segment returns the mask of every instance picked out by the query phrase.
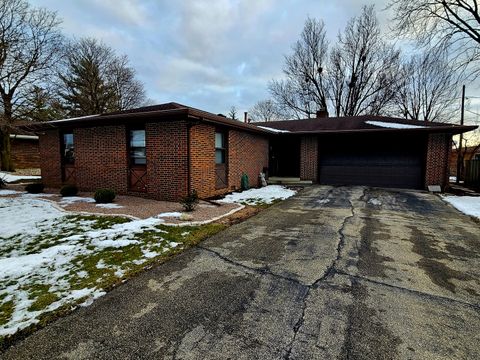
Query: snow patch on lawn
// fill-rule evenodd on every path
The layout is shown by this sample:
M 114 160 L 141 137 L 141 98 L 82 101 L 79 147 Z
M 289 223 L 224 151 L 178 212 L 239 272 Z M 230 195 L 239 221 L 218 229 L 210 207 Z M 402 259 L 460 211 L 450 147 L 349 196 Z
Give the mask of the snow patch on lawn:
M 43 227 L 50 225 L 49 220 L 57 220 L 65 215 L 65 213 L 56 208 L 50 203 L 41 200 L 24 198 L 0 198 L 0 238 L 8 238 L 15 235 L 32 236 L 39 235 Z
M 425 126 L 413 125 L 409 124 L 395 123 L 376 121 L 365 121 L 366 124 L 372 125 L 384 128 L 404 129 L 424 128 L 425 128 Z
M 32 176 L 18 175 L 14 175 L 10 173 L 4 172 L 0 172 L 0 178 L 2 178 L 5 182 L 9 183 L 22 180 L 36 180 L 41 179 L 41 176 Z
M 40 198 L 51 197 L 56 196 L 56 194 L 44 193 L 32 194 L 34 193 L 23 193 L 21 196 L 25 198 Z
M 112 225 L 105 229 L 94 229 L 97 221 L 71 217 L 48 201 L 20 196 L 15 198 L 0 198 L 0 305 L 12 302 L 12 313 L 0 327 L 0 337 L 13 334 L 19 330 L 37 323 L 41 314 L 52 311 L 68 304 L 74 304 L 82 299 L 87 299 L 82 305 L 88 305 L 95 298 L 104 294 L 103 290 L 93 284 L 79 288 L 74 288 L 75 278 L 86 278 L 88 274 L 83 269 L 81 260 L 98 254 L 106 249 L 113 251 L 134 245 L 139 247 L 141 257 L 131 262 L 141 264 L 162 253 L 178 246 L 180 244 L 159 237 L 157 242 L 142 242 L 138 235 L 147 230 L 162 234 L 166 231 L 154 227 L 164 222 L 162 219 L 154 218 L 130 221 Z M 31 294 L 32 287 L 39 285 L 44 286 L 53 297 L 52 303 L 39 310 L 32 308 L 37 298 Z M 95 266 L 111 272 L 116 276 L 124 273 L 121 265 L 113 265 L 101 259 Z
M 458 210 L 467 215 L 480 218 L 480 197 L 468 196 L 459 196 L 447 195 L 442 197 L 442 199 L 447 202 L 453 206 Z
M 94 203 L 95 201 L 95 199 L 86 197 L 81 197 L 74 196 L 70 197 L 63 197 L 59 204 L 62 206 L 67 206 L 74 203 L 79 202 Z
M 230 203 L 244 203 L 253 205 L 259 203 L 264 203 L 269 204 L 276 200 L 283 200 L 295 195 L 295 191 L 280 185 L 271 185 L 256 189 L 252 189 L 241 192 L 229 194 L 222 199 L 217 202 Z
M 15 190 L 0 189 L 0 196 L 5 196 L 19 194 L 22 192 L 14 191 Z
M 96 208 L 97 207 L 108 209 L 117 209 L 125 207 L 118 204 L 112 203 L 107 203 L 105 204 L 96 204 Z

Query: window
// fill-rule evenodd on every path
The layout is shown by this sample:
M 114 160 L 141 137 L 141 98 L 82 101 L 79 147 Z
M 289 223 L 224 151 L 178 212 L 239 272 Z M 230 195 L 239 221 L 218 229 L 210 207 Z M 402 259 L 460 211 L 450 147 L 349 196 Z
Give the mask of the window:
M 62 152 L 63 162 L 66 164 L 74 164 L 75 160 L 74 148 L 73 133 L 64 133 L 63 136 Z
M 225 164 L 225 156 L 226 152 L 225 143 L 225 134 L 220 132 L 216 132 L 215 135 L 215 163 L 218 164 Z
M 130 159 L 131 165 L 146 165 L 146 149 L 145 134 L 145 130 L 130 130 L 130 138 L 129 142 L 130 152 Z

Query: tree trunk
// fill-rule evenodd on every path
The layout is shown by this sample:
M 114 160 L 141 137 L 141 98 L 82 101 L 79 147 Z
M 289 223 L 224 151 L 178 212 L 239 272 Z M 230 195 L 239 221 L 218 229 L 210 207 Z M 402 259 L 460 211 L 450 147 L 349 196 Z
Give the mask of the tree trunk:
M 2 99 L 4 111 L 3 118 L 2 120 L 5 122 L 4 126 L 0 126 L 0 169 L 4 171 L 14 171 L 13 163 L 11 160 L 11 155 L 10 134 L 11 132 L 10 127 L 12 123 L 13 116 L 12 105 L 12 96 L 8 94 L 2 94 Z
M 4 171 L 14 171 L 13 162 L 12 164 L 11 157 L 10 137 L 10 133 L 8 130 L 4 129 L 0 131 L 0 162 L 1 166 L 0 169 Z

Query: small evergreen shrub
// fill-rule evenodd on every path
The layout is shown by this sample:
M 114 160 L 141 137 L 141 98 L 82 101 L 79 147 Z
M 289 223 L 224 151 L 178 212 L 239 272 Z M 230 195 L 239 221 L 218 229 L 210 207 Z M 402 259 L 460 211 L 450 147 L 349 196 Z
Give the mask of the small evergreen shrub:
M 4 178 L 0 176 L 0 189 L 5 188 L 7 184 Z
M 196 190 L 192 190 L 192 192 L 186 196 L 182 198 L 180 202 L 186 212 L 190 212 L 194 210 L 198 204 L 199 200 Z
M 250 189 L 249 182 L 249 178 L 247 174 L 245 173 L 243 173 L 241 179 L 241 187 L 242 191 L 248 190 Z
M 116 195 L 114 190 L 110 189 L 97 189 L 94 194 L 94 198 L 97 203 L 110 203 L 114 200 Z
M 42 183 L 30 183 L 25 186 L 25 191 L 29 192 L 27 193 L 35 194 L 42 193 L 44 189 L 44 184 Z
M 63 197 L 76 196 L 78 192 L 78 188 L 74 185 L 69 184 L 65 185 L 60 189 L 60 193 L 62 196 Z

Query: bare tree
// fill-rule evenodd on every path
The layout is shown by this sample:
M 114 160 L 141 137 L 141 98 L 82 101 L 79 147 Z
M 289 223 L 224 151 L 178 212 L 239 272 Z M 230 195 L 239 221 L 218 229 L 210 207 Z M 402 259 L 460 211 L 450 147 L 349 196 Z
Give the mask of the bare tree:
M 416 39 L 421 46 L 448 48 L 457 66 L 462 67 L 467 66 L 474 77 L 478 77 L 480 69 L 477 64 L 480 59 L 480 17 L 478 4 L 476 0 L 391 0 L 389 6 L 393 11 L 394 29 L 397 35 Z
M 84 38 L 77 41 L 73 41 L 66 46 L 63 66 L 58 75 L 59 81 L 59 92 L 68 114 L 72 116 L 81 116 L 123 110 L 140 106 L 145 102 L 145 92 L 142 83 L 135 79 L 135 72 L 128 64 L 127 56 L 118 57 L 110 47 L 94 39 Z
M 250 109 L 249 114 L 254 122 L 255 121 L 264 122 L 271 121 L 284 120 L 289 118 L 288 113 L 283 112 L 281 108 L 272 100 L 263 100 L 258 102 Z
M 228 118 L 229 118 L 233 120 L 238 120 L 237 115 L 237 110 L 235 106 L 231 106 L 230 110 L 228 114 Z
M 285 57 L 285 65 L 283 71 L 286 79 L 280 80 L 273 80 L 269 85 L 269 89 L 275 101 L 286 109 L 289 109 L 298 118 L 314 116 L 318 110 L 327 108 L 327 93 L 324 75 L 324 71 L 328 57 L 328 42 L 326 38 L 325 26 L 323 22 L 319 20 L 308 18 L 305 23 L 304 27 L 299 40 L 292 46 L 292 54 Z
M 401 75 L 402 81 L 395 95 L 395 101 L 394 110 L 399 112 L 406 118 L 417 120 L 430 121 L 449 121 L 457 109 L 455 106 L 458 102 L 458 98 L 457 94 L 459 86 L 459 79 L 455 71 L 451 67 L 445 53 L 433 49 L 417 55 L 413 55 L 410 60 L 403 64 L 401 70 Z
M 338 35 L 338 43 L 331 51 L 329 73 L 329 91 L 336 116 L 355 116 L 363 114 L 369 114 L 376 115 L 384 113 L 394 98 L 399 80 L 400 52 L 382 39 L 378 22 L 373 6 L 363 7 L 361 16 L 352 18 L 348 23 L 343 33 Z
M 62 39 L 58 26 L 60 22 L 55 13 L 44 9 L 31 8 L 26 0 L 0 0 L 0 86 L 1 108 L 0 131 L 0 154 L 1 170 L 13 171 L 13 165 L 10 158 L 10 134 L 17 116 L 17 109 L 24 104 L 26 96 L 31 92 L 32 86 L 43 81 L 50 73 L 57 57 Z
M 144 105 L 147 101 L 146 98 L 146 94 L 143 83 L 135 78 L 135 70 L 129 66 L 127 56 L 122 56 L 112 63 L 107 76 L 107 82 L 111 84 L 115 95 L 113 102 L 113 107 L 119 110 L 129 109 Z

